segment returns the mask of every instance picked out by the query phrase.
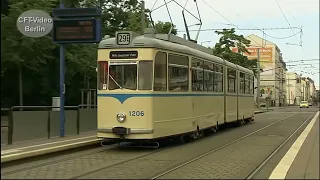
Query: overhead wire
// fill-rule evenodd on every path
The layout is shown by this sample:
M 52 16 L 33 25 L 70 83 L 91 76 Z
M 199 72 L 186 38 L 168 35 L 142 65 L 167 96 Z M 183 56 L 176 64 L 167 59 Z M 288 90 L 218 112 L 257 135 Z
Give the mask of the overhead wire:
M 237 28 L 237 29 L 241 31 L 245 34 L 247 34 L 243 32 L 243 30 L 236 25 L 223 15 L 218 11 L 215 9 L 209 4 L 204 0 L 202 0 L 204 3 L 218 14 L 226 20 L 231 24 Z M 293 29 L 289 22 L 287 23 L 289 23 L 289 27 L 292 31 L 294 33 L 292 29 Z M 249 38 L 251 39 L 258 44 L 260 44 L 254 40 L 255 39 Z M 262 46 L 261 46 L 264 50 L 266 48 Z M 258 28 L 257 28 L 257 30 L 262 30 Z M 281 10 L 283 13 L 282 9 Z M 286 61 L 285 63 L 287 63 Z
M 282 9 L 277 0 L 273 0 L 275 1 L 283 16 L 291 29 L 292 33 L 294 34 L 294 32 L 292 28 L 291 27 L 291 25 L 284 13 Z M 296 36 L 294 36 L 298 42 L 300 47 L 301 47 L 303 51 L 307 56 L 307 54 L 304 49 L 302 45 L 302 42 L 298 40 Z M 302 37 L 302 28 L 301 31 L 301 36 L 299 37 Z
M 277 0 L 274 0 L 276 3 L 282 14 L 289 26 L 292 31 L 293 34 L 295 34 L 292 28 L 291 29 L 291 25 L 284 13 L 282 9 Z M 298 42 L 300 46 L 302 46 L 300 41 L 298 40 L 296 36 L 294 36 Z
M 264 33 L 267 36 L 277 39 L 284 39 L 289 38 L 294 36 L 298 41 L 299 45 L 300 43 L 301 42 L 297 39 L 296 35 L 302 32 L 294 33 L 293 29 L 300 29 L 301 31 L 301 28 L 297 27 L 292 27 L 285 16 L 280 6 L 279 7 L 282 13 L 289 25 L 289 28 L 263 28 L 263 30 L 274 30 L 287 29 L 291 29 L 293 33 L 293 35 L 286 37 L 278 38 L 280 37 L 274 37 L 268 34 Z M 240 28 L 232 22 L 222 14 L 214 8 L 204 0 L 202 0 L 206 5 L 218 14 L 227 21 L 233 26 L 237 28 L 239 30 L 244 34 L 247 34 L 242 30 L 257 30 L 262 31 L 261 28 L 248 28 L 246 29 Z M 210 29 L 201 29 L 200 31 L 213 31 L 227 29 L 225 28 L 219 28 L 221 29 L 215 28 L 217 29 L 212 28 Z M 307 60 L 299 60 L 295 61 L 283 62 L 287 64 L 288 63 L 298 62 L 309 61 Z M 265 47 L 264 46 L 260 46 L 258 42 L 253 39 L 249 37 L 252 40 L 260 47 L 263 49 L 265 49 Z M 167 3 L 172 2 L 174 2 L 179 5 L 182 6 L 174 0 L 172 0 Z M 158 0 L 157 0 L 153 6 L 152 8 L 154 12 L 155 9 L 153 9 L 155 5 Z M 200 30 L 188 30 L 191 31 L 198 31 Z M 311 60 L 320 60 L 318 59 L 308 59 Z M 177 31 L 180 32 L 186 32 L 184 31 Z M 304 52 L 305 52 L 302 46 L 301 46 Z M 192 13 L 188 12 L 189 13 L 193 15 Z M 161 7 L 156 8 L 157 9 Z M 223 24 L 222 22 L 221 24 Z M 275 55 L 274 56 L 275 58 Z
M 294 34 L 289 36 L 283 37 L 278 37 L 272 36 L 266 33 L 264 33 L 265 35 L 271 38 L 276 39 L 287 39 L 297 35 L 298 34 L 302 33 L 300 32 L 298 32 Z
M 297 60 L 286 62 L 287 63 L 291 63 L 305 61 L 319 61 L 320 59 L 299 59 L 301 60 Z
M 242 31 L 243 34 L 247 34 L 245 32 L 236 25 L 227 18 L 220 13 L 220 12 L 215 9 L 204 0 L 202 0 L 204 3 L 218 14 L 226 20 L 231 24 L 237 28 L 238 30 Z M 292 30 L 293 34 L 295 34 L 292 27 L 291 26 L 284 14 L 280 6 L 279 7 L 281 10 L 284 16 L 288 23 L 291 30 Z M 252 41 L 253 40 L 257 45 L 260 44 L 253 39 L 249 37 Z M 306 51 L 305 53 L 303 46 L 302 48 L 302 44 L 301 47 L 304 53 L 306 54 Z M 259 47 L 262 47 L 264 49 L 266 48 L 262 46 Z M 295 35 L 294 37 L 297 39 Z M 298 43 L 300 43 L 299 41 L 298 39 Z M 259 28 L 258 30 L 260 30 Z
M 204 3 L 210 8 L 218 14 L 232 25 L 242 32 L 244 34 L 246 34 L 243 30 L 236 25 L 227 18 L 225 16 L 215 9 L 209 4 L 204 0 L 201 1 Z M 261 43 L 259 43 L 255 40 L 249 36 L 247 37 L 256 43 L 258 47 L 261 47 L 261 49 L 267 50 L 266 47 L 259 45 Z M 257 30 L 261 30 L 262 29 L 257 28 Z M 273 55 L 273 57 L 276 57 L 276 55 Z
M 223 15 L 218 11 L 215 9 L 209 4 L 204 0 L 201 1 L 204 2 L 207 6 L 213 10 L 227 21 L 232 25 L 242 32 L 243 34 L 247 34 L 242 30 L 236 25 Z M 259 45 L 259 43 L 252 38 L 248 37 L 249 38 Z M 265 47 L 261 46 L 260 47 L 264 49 L 265 49 Z
M 275 30 L 280 30 L 291 29 L 289 28 L 285 28 L 281 27 L 281 28 L 240 28 L 237 30 L 254 30 L 261 31 L 261 29 L 263 29 L 265 31 L 270 30 L 274 31 Z M 225 28 L 209 28 L 205 29 L 201 29 L 201 31 L 213 31 L 227 29 Z M 187 32 L 184 30 L 178 30 L 180 31 L 176 31 L 179 32 Z M 295 29 L 302 29 L 299 27 L 292 27 Z M 191 31 L 199 31 L 195 29 L 190 29 L 192 30 L 188 30 Z M 223 24 L 225 23 L 220 23 Z

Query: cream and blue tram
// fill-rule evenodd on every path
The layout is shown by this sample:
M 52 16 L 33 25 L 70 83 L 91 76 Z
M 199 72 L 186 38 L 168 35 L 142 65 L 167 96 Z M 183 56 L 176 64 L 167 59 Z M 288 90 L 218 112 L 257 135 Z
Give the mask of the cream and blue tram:
M 151 29 L 147 29 L 144 35 L 139 35 L 129 31 L 121 31 L 116 33 L 114 38 L 107 37 L 100 42 L 98 52 L 98 112 L 97 117 L 98 123 L 98 137 L 105 139 L 151 140 L 178 135 L 197 137 L 201 131 L 209 129 L 215 130 L 219 125 L 229 122 L 249 120 L 253 119 L 254 114 L 253 75 L 252 71 L 224 60 L 211 54 L 209 49 L 176 36 L 165 34 L 156 34 Z

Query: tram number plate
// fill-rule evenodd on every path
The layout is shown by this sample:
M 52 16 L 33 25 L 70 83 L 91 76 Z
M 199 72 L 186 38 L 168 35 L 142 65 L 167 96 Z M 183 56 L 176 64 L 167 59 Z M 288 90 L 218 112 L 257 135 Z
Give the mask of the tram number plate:
M 117 44 L 120 45 L 129 45 L 130 43 L 130 34 L 128 33 L 118 33 L 117 36 Z
M 112 129 L 112 132 L 117 135 L 122 135 L 129 134 L 129 129 L 127 128 L 120 127 L 116 127 Z

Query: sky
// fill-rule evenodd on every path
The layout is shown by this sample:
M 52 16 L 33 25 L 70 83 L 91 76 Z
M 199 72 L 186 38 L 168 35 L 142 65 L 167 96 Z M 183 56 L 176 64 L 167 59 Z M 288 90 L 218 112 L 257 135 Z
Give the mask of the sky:
M 257 35 L 277 45 L 281 51 L 289 72 L 295 72 L 305 77 L 309 77 L 314 80 L 317 89 L 319 89 L 319 0 L 243 0 L 239 1 L 235 0 L 197 0 L 202 23 L 201 29 L 212 29 L 235 28 L 237 33 L 246 36 L 253 34 Z M 154 21 L 170 21 L 170 16 L 178 31 L 178 36 L 183 36 L 185 28 L 183 23 L 182 8 L 173 1 L 167 0 L 145 0 L 145 7 L 152 10 L 152 17 Z M 205 46 L 214 46 L 219 39 L 219 35 L 215 34 L 214 30 L 200 32 L 198 39 L 198 44 Z M 197 8 L 193 0 L 174 0 L 184 7 L 187 1 L 186 9 L 198 18 Z M 185 12 L 187 22 L 189 29 L 198 29 L 200 26 L 190 26 L 200 22 L 196 18 Z M 271 28 L 271 30 L 265 30 L 265 37 L 262 31 L 256 30 L 238 30 L 241 29 L 261 29 L 263 28 Z M 190 33 L 192 39 L 196 38 L 196 31 Z M 168 3 L 169 14 L 167 11 L 164 1 Z M 302 34 L 300 29 L 302 26 Z

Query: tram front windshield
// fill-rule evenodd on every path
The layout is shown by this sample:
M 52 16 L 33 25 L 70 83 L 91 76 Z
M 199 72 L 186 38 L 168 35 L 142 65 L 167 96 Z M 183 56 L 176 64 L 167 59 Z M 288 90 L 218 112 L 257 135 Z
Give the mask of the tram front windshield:
M 99 81 L 99 90 L 115 90 L 119 89 L 138 90 L 152 90 L 153 70 L 153 61 L 128 62 L 112 63 L 108 67 L 108 62 L 104 61 L 100 61 L 98 64 L 99 68 L 98 67 Z M 136 75 L 139 74 L 139 76 Z M 109 75 L 109 80 L 108 78 Z
M 125 89 L 136 90 L 137 88 L 137 64 L 129 64 L 113 65 L 111 64 L 109 68 L 109 84 L 108 89 L 110 90 L 121 89 Z

